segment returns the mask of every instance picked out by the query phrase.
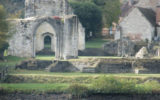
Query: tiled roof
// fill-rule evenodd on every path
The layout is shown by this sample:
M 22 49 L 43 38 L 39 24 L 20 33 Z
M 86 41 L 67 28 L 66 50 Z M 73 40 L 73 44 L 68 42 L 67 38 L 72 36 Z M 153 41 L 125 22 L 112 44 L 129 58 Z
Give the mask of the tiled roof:
M 147 8 L 137 7 L 139 10 L 148 21 L 154 26 L 156 25 L 156 14 L 151 8 Z

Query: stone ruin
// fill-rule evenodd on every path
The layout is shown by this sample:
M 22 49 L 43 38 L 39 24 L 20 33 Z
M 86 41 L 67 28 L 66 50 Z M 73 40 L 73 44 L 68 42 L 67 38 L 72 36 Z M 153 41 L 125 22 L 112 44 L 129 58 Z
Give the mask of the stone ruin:
M 117 56 L 126 57 L 130 57 L 136 54 L 134 53 L 136 52 L 135 49 L 135 43 L 133 42 L 128 38 L 123 37 L 122 39 L 114 41 L 109 42 L 104 44 L 103 47 L 104 51 L 108 54 L 112 56 Z
M 55 58 L 58 59 L 64 59 L 77 58 L 78 56 L 78 50 L 84 50 L 85 48 L 85 34 L 84 29 L 79 21 L 78 17 L 77 16 L 73 14 L 73 10 L 72 9 L 67 1 L 68 0 L 25 0 L 25 18 L 23 19 L 19 19 L 11 20 L 11 22 L 15 24 L 15 33 L 9 41 L 9 45 L 8 51 L 9 55 L 17 56 L 22 57 L 35 57 L 37 52 L 38 52 L 44 49 L 44 38 L 48 35 L 51 39 L 51 50 L 56 53 L 55 54 Z
M 138 58 L 142 58 L 140 59 L 147 57 L 148 57 L 148 51 L 146 47 L 142 47 L 136 54 L 135 57 Z

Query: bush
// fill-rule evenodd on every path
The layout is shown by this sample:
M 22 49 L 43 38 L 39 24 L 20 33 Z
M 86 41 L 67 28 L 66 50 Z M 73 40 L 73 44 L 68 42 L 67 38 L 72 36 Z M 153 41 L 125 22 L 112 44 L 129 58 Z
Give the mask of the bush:
M 137 84 L 136 89 L 137 93 L 142 94 L 146 94 L 151 93 L 149 94 L 154 93 L 159 93 L 160 91 L 160 86 L 159 82 L 155 80 L 151 80 L 151 81 L 144 82 L 143 84 Z
M 92 34 L 95 38 L 95 36 L 99 36 L 101 34 L 97 34 L 101 32 L 102 24 L 102 13 L 98 6 L 97 7 L 94 3 L 88 2 L 70 2 L 71 5 L 74 10 L 74 13 L 78 16 L 80 21 L 85 29 L 86 37 L 86 39 L 90 38 L 90 32 L 92 32 Z
M 70 92 L 73 97 L 78 97 L 79 98 L 83 96 L 87 96 L 88 94 L 89 88 L 88 90 L 87 86 L 75 83 L 76 84 L 71 84 L 68 89 L 69 90 L 69 94 Z
M 92 87 L 93 87 L 95 93 L 131 93 L 135 92 L 136 82 L 135 80 L 123 79 L 117 79 L 113 77 L 107 77 L 103 76 L 105 77 L 101 77 L 92 83 Z

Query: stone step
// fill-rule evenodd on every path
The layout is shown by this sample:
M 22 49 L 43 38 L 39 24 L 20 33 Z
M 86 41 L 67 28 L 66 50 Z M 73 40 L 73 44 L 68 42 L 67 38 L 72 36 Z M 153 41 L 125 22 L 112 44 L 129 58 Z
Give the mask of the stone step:
M 82 71 L 84 73 L 95 73 L 95 68 L 89 67 L 84 67 Z

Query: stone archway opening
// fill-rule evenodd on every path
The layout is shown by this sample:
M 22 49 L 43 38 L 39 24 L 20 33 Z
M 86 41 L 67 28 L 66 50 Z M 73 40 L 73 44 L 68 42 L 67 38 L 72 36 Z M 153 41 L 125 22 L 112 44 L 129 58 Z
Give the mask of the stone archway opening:
M 41 38 L 42 36 L 41 41 L 42 41 L 41 44 L 42 42 L 41 46 L 42 44 L 42 49 L 41 50 L 36 52 L 36 55 L 45 56 L 52 56 L 50 55 L 54 56 L 55 54 L 55 46 L 54 48 L 55 44 L 55 38 L 52 34 L 47 32 L 47 33 L 42 34 Z
M 44 22 L 40 24 L 37 29 L 35 34 L 34 41 L 34 48 L 35 56 L 40 56 L 38 55 L 43 56 L 43 55 L 46 56 L 53 56 L 55 55 L 56 47 L 56 34 L 54 29 L 51 24 L 48 23 L 48 22 Z

